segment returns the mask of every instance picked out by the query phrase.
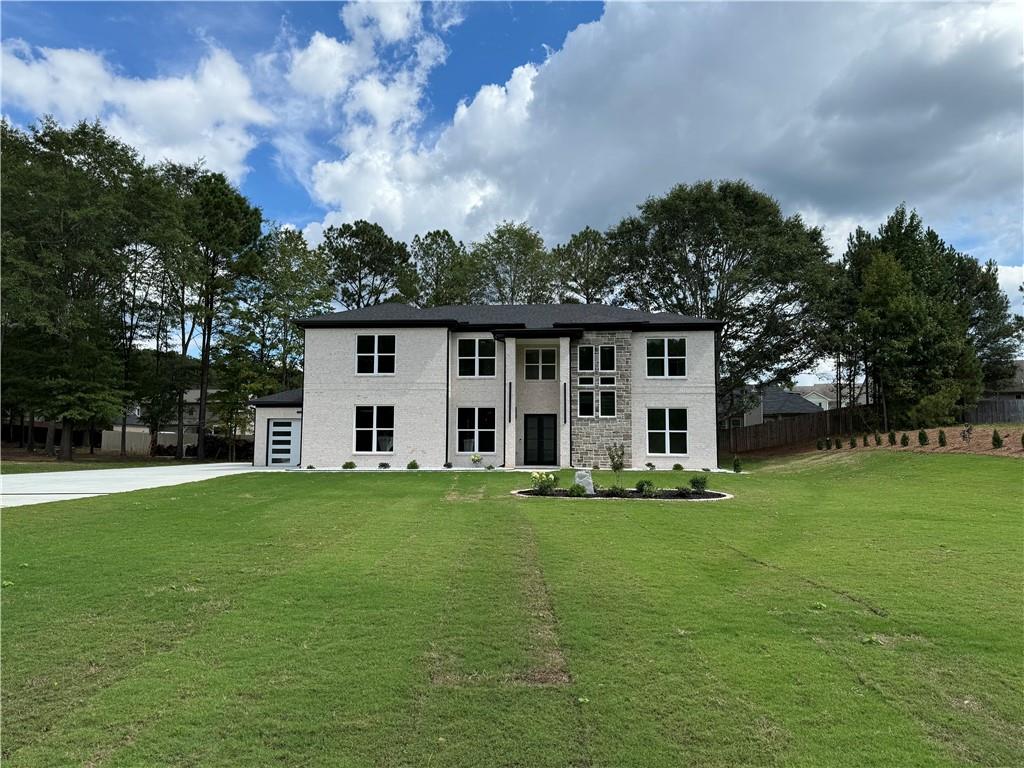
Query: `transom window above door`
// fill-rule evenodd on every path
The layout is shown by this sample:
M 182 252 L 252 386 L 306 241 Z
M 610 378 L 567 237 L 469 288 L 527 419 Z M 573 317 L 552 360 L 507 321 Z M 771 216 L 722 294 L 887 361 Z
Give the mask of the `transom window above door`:
M 393 375 L 395 371 L 396 344 L 394 335 L 357 335 L 356 364 L 357 374 L 364 375 Z
M 494 339 L 482 338 L 478 339 L 458 339 L 458 377 L 494 377 L 496 368 L 495 363 L 496 345 Z
M 684 338 L 648 338 L 646 342 L 646 365 L 648 377 L 686 377 L 686 344 Z
M 557 350 L 553 348 L 527 348 L 525 352 L 525 380 L 555 380 L 557 373 Z
M 495 452 L 495 437 L 496 421 L 494 408 L 457 408 L 457 452 L 462 454 L 473 453 L 490 454 Z

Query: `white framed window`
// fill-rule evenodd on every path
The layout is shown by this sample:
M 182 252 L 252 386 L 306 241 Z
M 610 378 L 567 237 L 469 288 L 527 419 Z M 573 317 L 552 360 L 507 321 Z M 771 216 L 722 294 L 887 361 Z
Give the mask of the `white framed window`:
M 356 353 L 356 375 L 393 375 L 395 371 L 395 335 L 358 335 Z
M 580 387 L 593 387 L 595 382 L 594 376 L 580 376 L 578 382 Z
M 371 405 L 367 406 L 355 406 L 354 453 L 370 453 L 389 454 L 394 452 L 394 406 L 388 405 Z
M 687 455 L 687 410 L 682 408 L 648 408 L 647 413 L 647 453 L 654 455 L 682 456 Z
M 557 372 L 557 350 L 553 348 L 526 348 L 525 353 L 525 379 L 530 381 L 537 380 L 555 380 Z
M 601 391 L 599 394 L 599 416 L 602 418 L 611 418 L 616 416 L 616 394 L 614 390 L 611 391 Z
M 686 344 L 684 338 L 648 338 L 646 344 L 646 361 L 647 377 L 651 378 L 664 377 L 680 378 L 686 376 Z
M 578 416 L 589 418 L 595 416 L 595 393 L 592 391 L 580 391 L 578 394 Z
M 578 370 L 581 372 L 591 372 L 595 370 L 594 361 L 594 347 L 591 345 L 582 345 L 578 347 Z
M 495 408 L 457 408 L 457 453 L 462 454 L 478 453 L 483 454 L 494 454 L 496 449 L 495 430 Z
M 599 370 L 602 372 L 614 372 L 616 369 L 616 354 L 614 345 L 602 345 L 599 349 Z
M 614 387 L 616 384 L 616 376 L 605 376 L 603 375 L 599 377 L 599 386 L 603 387 L 607 386 Z
M 495 359 L 496 355 L 496 340 L 487 338 L 471 339 L 458 339 L 458 376 L 462 378 L 494 378 L 496 369 Z

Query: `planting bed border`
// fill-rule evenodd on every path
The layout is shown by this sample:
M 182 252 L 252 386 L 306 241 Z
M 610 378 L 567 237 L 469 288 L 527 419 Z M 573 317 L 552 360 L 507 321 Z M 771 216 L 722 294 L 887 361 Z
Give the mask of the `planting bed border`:
M 732 494 L 719 491 L 707 491 L 706 493 L 715 495 L 701 498 L 687 498 L 676 495 L 670 496 L 650 498 L 637 495 L 617 496 L 601 496 L 597 495 L 576 497 L 560 493 L 544 496 L 535 494 L 532 488 L 512 490 L 510 494 L 519 498 L 529 498 L 552 499 L 576 501 L 646 501 L 669 502 L 711 502 L 722 501 L 734 498 Z M 676 492 L 669 489 L 657 489 L 662 491 Z M 630 489 L 629 494 L 636 494 L 634 490 Z M 563 492 L 567 489 L 556 489 Z

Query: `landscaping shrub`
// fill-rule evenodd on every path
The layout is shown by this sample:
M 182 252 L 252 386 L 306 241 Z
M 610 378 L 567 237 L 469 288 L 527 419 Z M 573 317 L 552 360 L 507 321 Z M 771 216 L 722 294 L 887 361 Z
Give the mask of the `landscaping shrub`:
M 415 470 L 419 469 L 419 466 L 417 461 L 415 460 L 411 460 L 407 465 L 406 469 L 411 470 Z
M 856 446 L 856 439 L 852 434 L 849 439 L 849 447 L 851 448 L 855 448 Z
M 346 461 L 342 466 L 343 469 L 355 469 L 356 467 L 356 463 L 352 461 Z
M 673 466 L 673 470 L 676 471 L 681 471 L 685 468 L 682 467 L 684 466 L 679 463 L 675 463 Z
M 992 435 L 992 445 L 993 449 L 998 449 L 1003 447 L 1003 439 L 998 430 L 994 429 Z
M 733 461 L 733 471 L 736 473 L 740 473 L 742 470 L 742 466 L 741 461 L 738 456 L 734 456 Z
M 311 470 L 315 469 L 315 466 L 311 464 L 308 464 L 306 468 L 307 470 Z
M 901 436 L 900 440 L 900 444 L 903 448 L 909 446 L 909 439 L 908 434 L 904 432 Z
M 862 443 L 863 447 L 868 447 L 869 445 L 869 441 L 868 436 L 865 432 L 863 435 Z
M 586 491 L 584 487 L 577 483 L 575 483 L 568 488 L 568 496 L 576 498 L 583 497 L 586 495 Z
M 834 448 L 839 450 L 842 446 L 842 441 L 841 437 L 837 436 L 834 441 Z
M 895 446 L 897 442 L 896 435 L 894 431 L 889 431 L 888 436 L 888 444 L 891 446 Z
M 391 465 L 387 462 L 380 462 L 378 465 L 378 469 L 383 470 L 389 470 Z
M 448 461 L 450 462 L 444 462 L 443 467 L 447 469 L 451 469 L 453 465 L 452 462 Z
M 626 489 L 619 485 L 613 485 L 608 487 L 606 492 L 610 496 L 618 498 L 623 498 L 628 496 Z
M 708 477 L 705 475 L 695 475 L 690 478 L 689 481 L 690 488 L 697 492 L 702 492 L 707 490 L 708 482 Z
M 470 458 L 472 464 L 478 467 L 482 463 L 483 459 L 481 454 L 473 453 Z
M 1024 450 L 1024 432 L 1022 432 L 1021 442 L 1022 444 L 1022 450 Z
M 826 437 L 824 443 L 825 443 L 825 447 L 828 451 L 832 449 L 832 438 L 830 437 Z
M 818 438 L 816 443 L 816 447 L 819 451 L 824 449 L 824 441 L 820 438 Z
M 657 489 L 652 481 L 648 480 L 639 480 L 635 487 L 636 491 L 644 498 L 653 498 L 657 493 Z
M 648 470 L 653 471 L 656 469 L 655 463 L 651 462 L 647 462 L 645 465 Z
M 881 436 L 878 432 L 874 432 L 874 442 L 876 446 L 881 446 L 882 442 L 882 440 Z
M 945 447 L 947 444 L 947 440 L 946 435 L 944 431 L 940 429 L 938 435 L 938 445 L 941 447 Z
M 928 436 L 925 430 L 921 429 L 918 433 L 918 442 L 920 446 L 927 445 L 929 441 Z
M 537 495 L 546 496 L 550 496 L 553 492 L 558 483 L 558 477 L 555 473 L 531 472 L 531 483 L 533 489 Z
M 491 464 L 488 464 L 486 467 L 487 470 L 493 470 L 495 469 L 495 465 Z

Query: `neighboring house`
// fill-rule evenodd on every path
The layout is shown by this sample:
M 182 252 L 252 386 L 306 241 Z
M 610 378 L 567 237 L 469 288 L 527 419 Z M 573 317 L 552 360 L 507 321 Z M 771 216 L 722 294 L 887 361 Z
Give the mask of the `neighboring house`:
M 183 422 L 184 428 L 183 432 L 187 435 L 194 435 L 198 433 L 198 419 L 200 395 L 200 389 L 187 389 L 184 394 Z M 217 404 L 213 398 L 220 389 L 210 389 L 208 393 L 207 432 L 211 434 L 220 434 L 221 430 L 217 410 Z M 141 417 L 141 409 L 136 405 L 129 412 L 127 419 L 127 432 L 149 433 L 149 426 Z M 162 432 L 177 432 L 177 412 L 175 408 L 168 423 L 160 426 Z M 244 436 L 248 434 L 247 425 L 242 424 L 237 436 Z M 113 425 L 112 430 L 119 432 L 121 428 L 121 423 L 118 419 Z
M 651 313 L 601 305 L 475 305 L 420 309 L 400 304 L 386 304 L 295 321 L 305 332 L 304 388 L 256 399 L 255 463 L 288 466 L 338 467 L 349 461 L 370 469 L 384 461 L 399 469 L 414 460 L 422 467 L 469 466 L 477 453 L 483 466 L 609 466 L 608 447 L 623 443 L 628 467 L 642 467 L 649 462 L 664 470 L 678 463 L 688 468 L 717 467 L 716 402 L 716 340 L 720 322 L 666 313 Z
M 759 389 L 759 402 L 740 417 L 736 415 L 727 421 L 723 419 L 718 423 L 721 428 L 752 426 L 771 421 L 776 421 L 808 413 L 817 413 L 822 409 L 798 394 L 784 390 L 777 386 L 770 386 Z
M 985 393 L 985 399 L 1007 399 L 1024 400 L 1024 360 L 1015 360 L 1015 367 L 1014 374 L 1008 379 L 1002 382 L 994 389 Z
M 822 382 L 811 385 L 800 385 L 792 387 L 790 391 L 799 395 L 822 410 L 831 410 L 839 407 L 835 384 Z M 856 391 L 855 403 L 860 404 L 866 404 L 867 400 L 866 392 L 863 381 L 855 383 Z M 851 399 L 844 389 L 843 406 L 848 405 Z

